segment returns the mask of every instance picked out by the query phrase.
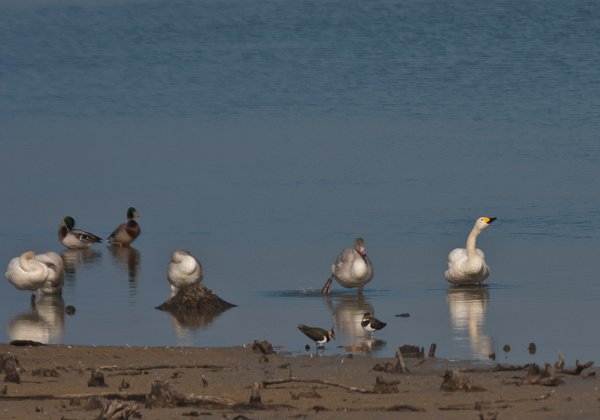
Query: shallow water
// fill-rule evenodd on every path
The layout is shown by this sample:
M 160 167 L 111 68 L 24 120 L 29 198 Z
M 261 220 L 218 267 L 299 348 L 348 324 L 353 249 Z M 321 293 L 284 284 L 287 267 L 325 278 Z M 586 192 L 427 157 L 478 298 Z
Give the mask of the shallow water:
M 45 298 L 31 308 L 29 294 L 0 281 L 0 341 L 26 337 L 50 343 L 224 346 L 266 339 L 288 351 L 301 354 L 307 341 L 295 325 L 335 326 L 337 339 L 326 351 L 366 341 L 376 355 L 392 356 L 399 344 L 437 345 L 438 356 L 486 360 L 491 351 L 502 361 L 554 360 L 560 350 L 569 361 L 594 359 L 600 349 L 600 340 L 593 335 L 600 289 L 594 258 L 600 253 L 598 113 L 600 109 L 598 11 L 593 2 L 507 1 L 484 6 L 476 2 L 346 2 L 128 1 L 28 1 L 17 5 L 0 2 L 1 57 L 0 134 L 0 186 L 3 216 L 0 221 L 0 254 L 5 262 L 27 249 L 61 251 L 68 269 L 62 300 Z M 171 249 L 186 248 L 199 257 L 205 268 L 204 284 L 237 306 L 211 319 L 178 320 L 153 308 L 169 297 L 166 269 Z M 442 279 L 448 251 L 463 244 L 476 216 L 499 217 L 478 239 L 493 271 L 484 289 L 455 289 Z M 142 233 L 130 251 L 100 245 L 88 252 L 64 251 L 56 238 L 57 223 L 66 215 L 74 216 L 79 227 L 105 237 L 123 220 L 129 205 L 140 210 Z M 331 298 L 317 295 L 334 258 L 358 236 L 364 236 L 376 273 L 361 299 L 337 286 Z M 358 328 L 357 320 L 367 310 L 389 324 L 370 341 Z M 64 305 L 75 305 L 76 315 L 64 315 Z M 535 356 L 526 352 L 530 341 L 538 345 Z

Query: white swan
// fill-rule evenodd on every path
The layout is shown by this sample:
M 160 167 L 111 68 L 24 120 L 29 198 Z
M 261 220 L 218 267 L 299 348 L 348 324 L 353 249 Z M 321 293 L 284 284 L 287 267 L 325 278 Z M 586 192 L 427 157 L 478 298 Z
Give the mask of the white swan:
M 331 294 L 331 285 L 334 277 L 340 285 L 346 288 L 358 288 L 358 294 L 362 294 L 363 288 L 365 284 L 372 280 L 373 276 L 373 268 L 370 260 L 366 253 L 365 243 L 363 238 L 357 238 L 354 242 L 354 248 L 345 249 L 340 253 L 335 262 L 331 267 L 331 275 L 327 280 L 321 290 L 323 294 Z
M 167 274 L 168 280 L 171 285 L 171 297 L 175 295 L 179 289 L 185 286 L 198 283 L 202 280 L 203 273 L 202 266 L 198 260 L 186 250 L 174 250 L 171 255 L 171 261 L 168 268 Z
M 484 252 L 476 248 L 476 240 L 480 233 L 490 225 L 497 218 L 481 217 L 476 220 L 476 222 L 467 239 L 466 248 L 457 248 L 451 251 L 448 256 L 448 268 L 445 274 L 445 278 L 448 282 L 459 285 L 467 285 L 478 284 L 484 281 L 489 275 L 489 268 L 485 261 L 485 256 Z
M 55 252 L 48 252 L 35 255 L 36 260 L 44 264 L 48 267 L 48 275 L 45 282 L 39 289 L 42 293 L 51 295 L 56 294 L 61 294 L 64 281 L 64 264 L 61 256 Z
M 33 292 L 44 286 L 49 274 L 49 270 L 47 266 L 35 259 L 35 255 L 33 251 L 26 251 L 19 256 L 11 259 L 8 265 L 5 275 L 8 281 L 14 285 L 18 290 L 28 290 Z
M 40 290 L 44 293 L 53 294 L 61 292 L 64 274 L 62 258 L 57 254 L 53 252 L 42 254 L 36 256 L 33 251 L 26 251 L 19 256 L 11 259 L 8 265 L 5 275 L 8 281 L 20 290 L 28 290 L 33 292 Z

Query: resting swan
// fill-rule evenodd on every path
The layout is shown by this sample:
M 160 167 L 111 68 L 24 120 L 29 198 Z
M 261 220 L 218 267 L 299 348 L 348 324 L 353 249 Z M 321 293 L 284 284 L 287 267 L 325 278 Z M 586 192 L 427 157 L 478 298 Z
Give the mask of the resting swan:
M 363 288 L 365 284 L 372 280 L 373 276 L 373 269 L 371 261 L 366 253 L 365 243 L 363 238 L 357 238 L 354 242 L 354 247 L 342 250 L 335 262 L 331 267 L 331 275 L 327 280 L 321 290 L 322 294 L 330 294 L 332 289 L 331 285 L 334 277 L 340 285 L 346 288 L 358 288 L 358 294 L 362 294 Z
M 50 294 L 57 294 L 61 292 L 63 283 L 64 275 L 63 262 L 61 256 L 54 252 L 48 252 L 43 254 L 35 255 L 33 251 L 26 251 L 19 256 L 10 260 L 5 275 L 9 282 L 15 286 L 18 290 L 28 290 L 34 292 L 39 290 L 43 293 Z
M 171 255 L 171 261 L 168 268 L 167 274 L 168 280 L 171 285 L 171 298 L 175 295 L 179 289 L 185 286 L 198 283 L 202 280 L 203 275 L 202 266 L 198 260 L 186 250 L 174 250 Z
M 470 285 L 482 283 L 489 275 L 489 268 L 485 261 L 485 256 L 484 252 L 476 248 L 476 240 L 480 233 L 490 225 L 497 218 L 481 217 L 476 220 L 476 222 L 467 239 L 466 248 L 457 248 L 451 251 L 448 256 L 448 268 L 445 274 L 445 278 L 448 282 L 459 285 Z

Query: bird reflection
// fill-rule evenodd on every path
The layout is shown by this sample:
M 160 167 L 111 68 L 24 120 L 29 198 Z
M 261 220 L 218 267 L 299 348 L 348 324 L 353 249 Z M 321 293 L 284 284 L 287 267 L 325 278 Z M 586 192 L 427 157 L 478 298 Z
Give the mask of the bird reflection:
M 128 278 L 130 282 L 134 282 L 138 279 L 140 260 L 140 253 L 137 249 L 133 247 L 113 246 L 109 246 L 108 248 L 118 265 L 126 268 L 128 273 Z
M 67 279 L 73 279 L 76 273 L 76 270 L 79 265 L 87 265 L 93 263 L 101 257 L 101 252 L 90 248 L 85 248 L 83 249 L 66 249 L 61 254 L 64 264 L 64 271 Z
M 467 333 L 472 355 L 479 360 L 487 360 L 492 350 L 492 339 L 484 333 L 485 319 L 489 297 L 489 293 L 487 288 L 482 286 L 473 286 L 471 287 L 453 287 L 448 289 L 446 298 L 449 309 L 452 326 L 453 330 L 459 335 L 458 339 L 464 339 L 464 334 Z
M 37 295 L 31 302 L 29 311 L 18 314 L 15 318 L 10 321 L 8 328 L 9 336 L 11 340 L 30 340 L 46 344 L 59 342 L 62 336 L 64 328 L 65 306 L 62 296 L 58 295 Z
M 170 312 L 171 323 L 179 344 L 193 344 L 190 342 L 193 331 L 204 329 L 212 323 L 218 316 L 222 312 L 214 313 L 200 313 L 196 310 L 184 311 L 186 310 L 179 310 Z
M 326 303 L 332 314 L 335 326 L 336 337 L 341 338 L 346 342 L 352 343 L 345 348 L 350 351 L 361 351 L 368 352 L 376 350 L 384 346 L 386 341 L 373 339 L 361 326 L 361 322 L 365 313 L 374 313 L 374 308 L 368 299 L 363 295 L 342 295 L 326 299 Z

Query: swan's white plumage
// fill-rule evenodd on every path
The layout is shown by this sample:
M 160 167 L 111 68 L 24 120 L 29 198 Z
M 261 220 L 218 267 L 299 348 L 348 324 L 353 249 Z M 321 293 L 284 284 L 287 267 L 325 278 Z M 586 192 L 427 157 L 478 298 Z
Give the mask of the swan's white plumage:
M 43 294 L 61 294 L 64 281 L 64 264 L 61 256 L 55 252 L 48 252 L 35 255 L 36 260 L 44 264 L 48 267 L 48 275 L 45 282 L 43 284 L 39 289 Z
M 9 282 L 15 286 L 19 290 L 39 291 L 45 294 L 60 294 L 61 292 L 64 280 L 64 274 L 63 261 L 60 255 L 54 252 L 49 252 L 36 255 L 33 251 L 26 251 L 19 256 L 10 260 L 5 275 Z
M 11 259 L 8 265 L 5 275 L 8 281 L 15 287 L 20 290 L 24 290 L 35 291 L 43 287 L 49 275 L 49 268 L 43 263 L 37 260 L 33 251 L 26 251 L 19 256 Z
M 349 288 L 357 288 L 360 295 L 365 284 L 372 280 L 373 276 L 373 268 L 370 260 L 366 253 L 365 243 L 363 238 L 357 238 L 354 242 L 354 247 L 342 250 L 331 267 L 331 275 L 325 283 L 322 289 L 322 293 L 327 294 L 331 293 L 331 288 L 332 280 L 335 278 L 342 287 Z
M 171 261 L 168 268 L 167 274 L 168 280 L 171 285 L 171 296 L 174 296 L 179 289 L 185 286 L 197 283 L 199 283 L 202 279 L 203 274 L 201 265 L 197 258 L 196 258 L 187 251 L 183 250 L 177 250 L 172 252 L 171 257 Z
M 448 268 L 445 273 L 445 277 L 448 282 L 459 285 L 468 285 L 477 284 L 482 282 L 489 277 L 490 271 L 485 259 L 485 253 L 481 250 L 476 248 L 476 240 L 480 233 L 490 225 L 496 218 L 482 217 L 477 219 L 474 226 L 467 239 L 466 248 L 457 248 L 451 251 L 448 256 Z

